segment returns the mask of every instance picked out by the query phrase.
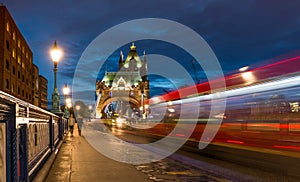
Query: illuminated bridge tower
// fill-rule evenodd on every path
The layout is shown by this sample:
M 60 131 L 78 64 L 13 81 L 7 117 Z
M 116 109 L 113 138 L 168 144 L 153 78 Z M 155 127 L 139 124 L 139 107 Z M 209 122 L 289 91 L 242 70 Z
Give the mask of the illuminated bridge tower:
M 120 53 L 119 63 L 119 67 L 118 72 L 106 72 L 102 80 L 96 82 L 96 93 L 97 97 L 96 114 L 96 118 L 108 118 L 116 113 L 120 115 L 125 115 L 131 117 L 135 114 L 140 116 L 146 113 L 148 106 L 145 101 L 149 98 L 149 85 L 147 68 L 146 55 L 145 50 L 142 58 L 139 57 L 135 46 L 133 42 L 128 55 L 125 60 L 122 51 Z

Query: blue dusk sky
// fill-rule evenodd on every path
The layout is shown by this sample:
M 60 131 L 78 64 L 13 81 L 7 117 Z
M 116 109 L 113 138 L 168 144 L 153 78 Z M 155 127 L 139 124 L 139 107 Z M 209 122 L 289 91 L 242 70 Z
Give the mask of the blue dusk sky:
M 50 101 L 53 88 L 53 64 L 48 53 L 52 47 L 55 39 L 64 52 L 64 56 L 58 66 L 58 87 L 62 88 L 64 84 L 72 84 L 73 77 L 78 61 L 86 47 L 101 33 L 114 26 L 127 21 L 142 18 L 162 18 L 178 22 L 194 30 L 207 42 L 216 55 L 225 74 L 235 72 L 238 68 L 248 65 L 254 65 L 279 56 L 300 51 L 300 1 L 294 0 L 283 1 L 279 0 L 199 0 L 153 0 L 149 1 L 133 0 L 122 1 L 110 0 L 42 0 L 28 0 L 24 1 L 8 0 L 2 2 L 8 9 L 33 52 L 33 61 L 39 68 L 39 72 L 48 79 L 48 97 Z M 149 54 L 160 54 L 176 60 L 183 65 L 194 79 L 204 80 L 205 76 L 201 70 L 200 66 L 196 64 L 194 69 L 192 61 L 193 57 L 172 45 L 162 41 L 135 41 L 139 55 L 142 56 L 144 50 Z M 149 78 L 153 95 L 160 94 L 167 90 L 175 89 L 162 78 L 153 76 Z M 130 43 L 121 47 L 116 47 L 116 51 L 110 56 L 106 63 L 108 71 L 117 71 L 119 52 L 122 49 L 126 57 L 129 50 Z M 106 68 L 102 68 L 99 76 L 100 78 Z M 183 79 L 181 85 L 185 84 Z

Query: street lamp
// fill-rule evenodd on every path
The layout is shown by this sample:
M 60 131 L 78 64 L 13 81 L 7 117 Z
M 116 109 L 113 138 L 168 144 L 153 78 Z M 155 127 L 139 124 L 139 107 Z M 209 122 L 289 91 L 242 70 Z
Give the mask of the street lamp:
M 63 89 L 63 92 L 65 96 L 69 95 L 70 91 L 70 89 L 66 83 Z
M 64 113 L 64 117 L 68 119 L 70 115 L 70 113 L 68 109 L 70 106 L 71 108 L 71 98 L 68 98 L 69 92 L 70 94 L 70 89 L 66 83 L 63 89 L 64 98 L 65 102 Z
M 57 83 L 57 66 L 60 59 L 62 55 L 62 51 L 57 47 L 56 41 L 55 40 L 54 45 L 50 52 L 51 57 L 54 64 L 54 70 L 53 68 L 54 76 L 54 90 L 52 96 L 52 108 L 51 112 L 56 113 L 60 113 L 60 96 L 58 92 Z
M 72 106 L 72 102 L 71 98 L 66 98 L 65 102 L 66 100 L 66 106 L 69 108 L 73 107 Z

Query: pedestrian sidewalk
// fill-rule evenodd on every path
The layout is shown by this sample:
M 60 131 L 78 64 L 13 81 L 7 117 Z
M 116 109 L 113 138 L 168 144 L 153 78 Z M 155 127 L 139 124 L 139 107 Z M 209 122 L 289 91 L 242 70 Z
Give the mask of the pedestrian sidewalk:
M 84 137 L 84 132 L 81 137 L 78 134 L 78 129 L 76 124 L 74 127 L 74 136 L 70 135 L 66 136 L 65 140 L 58 154 L 50 171 L 46 180 L 48 182 L 69 182 L 67 181 L 76 182 L 80 182 L 84 181 L 93 182 L 117 182 L 148 181 L 147 176 L 143 173 L 139 172 L 135 167 L 131 165 L 118 162 L 108 158 L 104 156 L 97 151 L 86 141 Z

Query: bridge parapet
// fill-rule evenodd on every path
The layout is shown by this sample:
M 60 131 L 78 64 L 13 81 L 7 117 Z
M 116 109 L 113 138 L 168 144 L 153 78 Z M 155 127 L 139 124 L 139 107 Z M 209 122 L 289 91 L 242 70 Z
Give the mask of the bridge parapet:
M 50 154 L 54 151 L 58 144 L 62 139 L 64 134 L 66 134 L 68 130 L 68 124 L 66 119 L 26 102 L 16 98 L 4 92 L 0 91 L 0 182 L 5 181 L 9 182 L 12 181 L 30 181 L 34 176 L 46 160 Z

